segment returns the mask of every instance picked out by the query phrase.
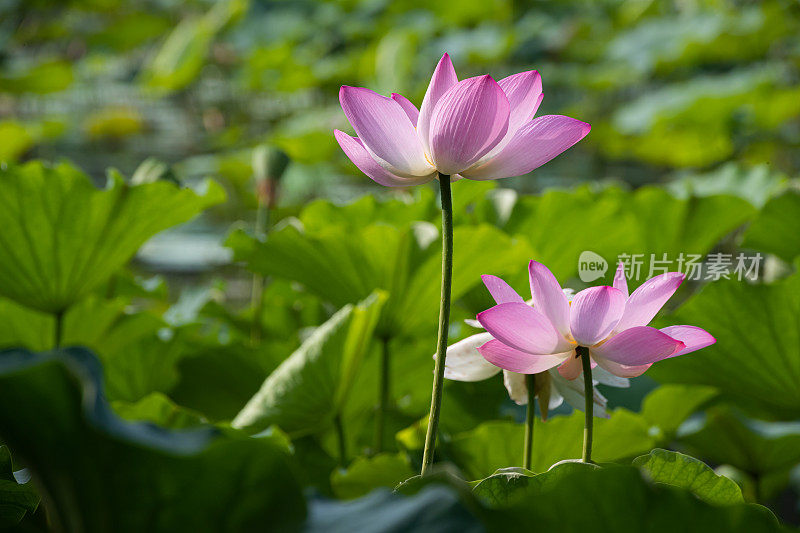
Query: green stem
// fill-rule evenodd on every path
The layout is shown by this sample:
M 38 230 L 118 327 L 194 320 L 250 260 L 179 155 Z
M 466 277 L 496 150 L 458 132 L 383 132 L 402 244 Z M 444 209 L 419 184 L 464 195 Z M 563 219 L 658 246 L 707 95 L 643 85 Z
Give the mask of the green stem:
M 256 345 L 260 342 L 262 333 L 261 323 L 263 310 L 263 297 L 264 277 L 259 274 L 254 274 L 252 283 L 251 302 L 253 313 L 251 328 L 251 344 Z
M 382 337 L 382 352 L 380 372 L 379 391 L 379 403 L 376 418 L 375 450 L 377 454 L 383 451 L 384 443 L 385 423 L 388 413 L 390 400 L 391 374 L 391 360 L 389 347 L 390 337 Z
M 63 324 L 64 320 L 65 310 L 61 310 L 54 313 L 55 324 L 54 337 L 54 349 L 59 349 L 61 346 L 63 338 Z
M 526 419 L 524 439 L 523 462 L 523 468 L 531 471 L 532 459 L 532 454 L 534 434 L 535 414 L 535 406 L 534 404 L 536 392 L 536 374 L 530 374 L 526 376 L 527 400 Z
M 346 443 L 346 439 L 341 415 L 337 414 L 334 418 L 334 425 L 337 438 L 337 442 L 339 458 L 339 466 L 343 468 L 346 466 L 347 462 Z
M 442 274 L 437 353 L 435 365 L 431 404 L 422 463 L 421 474 L 424 476 L 433 463 L 441 405 L 449 324 L 452 272 L 453 248 L 452 202 L 450 177 L 439 173 L 439 179 L 441 194 L 443 247 L 442 248 Z
M 756 473 L 751 474 L 753 489 L 753 503 L 761 503 L 763 498 L 762 494 L 761 483 L 761 475 Z
M 594 404 L 593 397 L 593 385 L 592 372 L 590 358 L 588 349 L 584 347 L 578 347 L 576 351 L 578 355 L 582 360 L 585 401 L 585 420 L 582 459 L 583 463 L 592 463 L 591 456 L 593 433 L 593 408 Z
M 262 274 L 254 273 L 251 292 L 251 305 L 253 310 L 253 314 L 251 326 L 251 344 L 256 345 L 260 342 L 262 335 L 263 294 L 265 278 Z M 259 200 L 254 231 L 255 237 L 262 241 L 266 236 L 271 217 L 271 200 L 259 194 Z

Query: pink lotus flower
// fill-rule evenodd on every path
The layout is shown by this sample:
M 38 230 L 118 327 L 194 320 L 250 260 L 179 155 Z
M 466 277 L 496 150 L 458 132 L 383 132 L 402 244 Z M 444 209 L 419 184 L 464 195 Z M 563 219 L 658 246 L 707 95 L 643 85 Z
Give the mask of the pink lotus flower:
M 449 56 L 445 53 L 436 67 L 420 109 L 403 96 L 393 93 L 391 97 L 385 97 L 365 88 L 342 86 L 340 92 L 340 104 L 358 137 L 352 137 L 338 130 L 333 133 L 345 153 L 358 168 L 377 183 L 392 187 L 421 184 L 436 178 L 438 173 L 457 179 L 462 177 L 475 180 L 497 179 L 525 174 L 549 161 L 581 140 L 592 129 L 589 124 L 565 116 L 551 115 L 533 118 L 542 100 L 541 80 L 537 71 L 527 71 L 507 77 L 497 82 L 489 74 L 459 81 Z
M 553 274 L 542 264 L 532 261 L 529 266 L 530 282 L 534 307 L 530 307 L 509 285 L 499 278 L 487 276 L 487 287 L 499 304 L 477 315 L 478 322 L 495 338 L 479 347 L 480 354 L 492 364 L 509 371 L 526 374 L 537 373 L 556 366 L 563 377 L 573 380 L 582 373 L 582 364 L 575 350 L 579 345 L 588 349 L 592 364 L 620 377 L 638 377 L 657 361 L 686 354 L 713 344 L 715 340 L 709 333 L 698 327 L 681 325 L 667 327 L 660 330 L 647 325 L 677 289 L 684 277 L 679 273 L 666 273 L 649 279 L 629 296 L 622 263 L 618 267 L 613 287 L 605 286 L 591 287 L 576 294 L 570 304 Z
M 528 392 L 525 375 L 501 369 L 488 361 L 480 354 L 479 348 L 494 338 L 486 331 L 469 336 L 447 347 L 446 355 L 445 378 L 456 381 L 469 382 L 481 381 L 493 377 L 502 371 L 504 384 L 511 399 L 518 405 L 528 405 Z M 548 384 L 549 398 L 544 399 L 537 394 L 543 419 L 547 417 L 547 412 L 556 408 L 565 401 L 576 410 L 583 410 L 585 405 L 585 390 L 582 376 L 569 380 L 563 378 L 556 367 L 538 374 L 537 378 Z M 593 384 L 601 383 L 607 386 L 625 388 L 630 386 L 628 379 L 618 377 L 597 368 L 593 373 Z M 595 387 L 593 394 L 594 406 L 594 416 L 610 418 L 606 412 L 607 400 Z M 499 278 L 485 274 L 482 278 L 485 284 L 493 289 L 497 287 Z M 480 324 L 474 320 L 468 319 L 464 322 L 469 326 L 482 329 Z M 570 302 L 574 295 L 572 289 L 563 289 L 565 296 Z M 532 305 L 532 301 L 527 301 L 527 305 Z

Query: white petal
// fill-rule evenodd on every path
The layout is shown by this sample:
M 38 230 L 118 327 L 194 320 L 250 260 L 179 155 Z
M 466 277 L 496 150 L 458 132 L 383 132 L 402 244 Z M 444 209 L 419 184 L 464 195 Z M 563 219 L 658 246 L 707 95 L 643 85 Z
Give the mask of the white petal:
M 553 390 L 561 394 L 566 402 L 576 410 L 584 411 L 585 405 L 585 400 L 583 374 L 572 380 L 568 380 L 564 378 L 555 369 L 550 372 L 552 378 Z M 594 406 L 593 411 L 595 417 L 609 418 L 606 411 L 607 399 L 595 388 L 593 392 Z
M 511 399 L 518 405 L 527 405 L 528 401 L 528 391 L 526 381 L 526 375 L 504 370 L 503 373 L 504 384 L 508 392 Z
M 593 381 L 602 384 L 613 387 L 622 388 L 630 388 L 630 380 L 627 378 L 618 377 L 599 366 L 597 366 L 592 371 Z
M 458 381 L 470 382 L 481 381 L 489 378 L 500 372 L 499 368 L 486 361 L 476 348 L 493 339 L 490 333 L 480 333 L 466 338 L 448 347 L 445 362 L 445 378 Z M 434 353 L 433 358 L 437 358 Z

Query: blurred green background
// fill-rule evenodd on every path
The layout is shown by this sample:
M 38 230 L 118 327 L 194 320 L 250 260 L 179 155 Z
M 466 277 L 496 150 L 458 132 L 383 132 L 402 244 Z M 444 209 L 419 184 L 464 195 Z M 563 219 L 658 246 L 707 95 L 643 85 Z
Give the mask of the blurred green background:
M 97 0 L 79 1 L 5 0 L 0 3 L 0 159 L 13 160 L 70 158 L 92 175 L 101 177 L 110 165 L 129 175 L 149 156 L 166 162 L 180 179 L 214 175 L 229 188 L 231 208 L 252 207 L 250 149 L 264 142 L 282 147 L 295 160 L 283 185 L 284 204 L 321 196 L 343 199 L 378 189 L 343 156 L 331 134 L 333 128 L 350 129 L 337 103 L 337 88 L 343 84 L 367 86 L 385 94 L 400 91 L 419 105 L 435 63 L 445 50 L 451 54 L 460 78 L 488 72 L 498 79 L 520 70 L 537 69 L 542 73 L 545 97 L 539 114 L 567 114 L 593 124 L 590 136 L 562 157 L 526 177 L 508 180 L 502 185 L 532 191 L 584 181 L 619 180 L 635 185 L 669 181 L 697 173 L 729 176 L 763 164 L 771 172 L 795 175 L 800 167 L 800 77 L 800 6 L 794 1 L 676 0 L 672 1 L 568 0 L 532 2 L 504 0 L 383 1 L 143 1 Z

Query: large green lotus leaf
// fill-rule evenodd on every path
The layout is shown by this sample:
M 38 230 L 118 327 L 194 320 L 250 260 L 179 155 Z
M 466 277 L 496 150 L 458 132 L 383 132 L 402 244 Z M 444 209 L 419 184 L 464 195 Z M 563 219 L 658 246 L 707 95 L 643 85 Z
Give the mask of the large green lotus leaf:
M 621 254 L 645 254 L 645 262 L 638 280 L 628 281 L 633 287 L 647 278 L 650 254 L 655 254 L 659 261 L 664 253 L 672 262 L 672 270 L 676 269 L 679 254 L 705 254 L 725 236 L 748 220 L 755 211 L 752 205 L 740 198 L 724 195 L 679 199 L 659 187 L 644 187 L 631 192 L 612 187 L 597 191 L 583 187 L 572 191 L 550 191 L 538 196 L 523 197 L 515 206 L 504 229 L 510 233 L 523 235 L 529 240 L 535 253 L 534 258 L 547 265 L 560 280 L 565 281 L 578 275 L 578 259 L 582 251 L 593 251 L 608 261 L 609 266 L 604 278 L 608 282 L 613 278 L 615 260 Z
M 82 348 L 69 348 L 60 352 L 38 353 L 8 350 L 0 355 L 0 403 L 16 407 L 0 411 L 0 431 L 9 446 L 31 469 L 34 481 L 47 495 L 47 514 L 56 529 L 68 531 L 239 531 L 266 528 L 279 531 L 297 528 L 305 517 L 305 505 L 299 486 L 290 471 L 288 457 L 272 437 L 254 438 L 229 430 L 224 433 L 210 427 L 173 432 L 147 423 L 126 422 L 114 414 L 104 399 L 101 370 L 96 357 Z
M 715 531 L 782 531 L 776 518 L 765 508 L 757 505 L 741 503 L 719 506 L 706 503 L 687 490 L 646 480 L 639 469 L 630 466 L 612 465 L 604 467 L 567 463 L 556 466 L 547 472 L 529 477 L 522 473 L 511 483 L 504 483 L 507 473 L 502 471 L 490 486 L 482 487 L 486 479 L 477 486 L 478 493 L 488 502 L 504 506 L 492 515 L 495 528 L 506 526 L 513 529 L 514 524 L 530 524 L 543 531 L 576 532 L 590 531 L 597 532 L 637 531 L 668 532 L 677 530 L 694 532 Z
M 319 432 L 328 428 L 334 416 L 341 414 L 371 342 L 373 333 L 385 298 L 384 293 L 374 293 L 361 303 L 343 307 L 326 322 L 314 330 L 310 337 L 266 379 L 261 387 L 234 419 L 233 425 L 253 433 L 274 424 L 293 436 Z
M 3 228 L 0 244 L 0 294 L 31 308 L 53 313 L 63 311 L 84 297 L 126 263 L 146 240 L 160 231 L 188 220 L 208 206 L 222 201 L 225 197 L 221 187 L 212 181 L 205 181 L 198 192 L 163 181 L 135 186 L 127 185 L 119 175 L 111 174 L 106 189 L 97 189 L 85 174 L 65 163 L 54 166 L 34 162 L 21 166 L 0 167 L 0 224 Z
M 29 480 L 23 481 L 19 480 L 20 475 L 14 473 L 11 455 L 7 446 L 0 446 L 0 528 L 7 528 L 18 523 L 25 517 L 26 513 L 30 515 L 36 511 L 40 501 L 40 496 Z
M 727 477 L 716 474 L 709 466 L 699 460 L 687 455 L 662 449 L 654 449 L 649 454 L 638 457 L 633 461 L 633 465 L 644 471 L 649 478 L 653 481 L 683 488 L 691 491 L 706 502 L 714 504 L 729 504 L 743 502 L 742 491 L 736 483 Z
M 800 254 L 800 191 L 790 190 L 781 195 L 770 200 L 763 208 L 748 228 L 744 237 L 743 246 L 763 252 L 771 253 L 790 263 Z
M 393 488 L 403 481 L 411 477 L 416 473 L 412 470 L 407 457 L 401 454 L 382 453 L 371 457 L 358 457 L 350 464 L 346 470 L 342 469 L 336 470 L 331 474 L 331 485 L 334 493 L 338 498 L 347 499 L 356 498 L 364 495 L 379 487 Z
M 717 338 L 717 344 L 692 354 L 660 362 L 651 369 L 650 374 L 659 381 L 703 384 L 716 387 L 732 402 L 766 418 L 796 419 L 800 414 L 800 345 L 800 274 L 796 274 L 784 280 L 770 285 L 755 285 L 733 279 L 710 283 L 663 323 L 696 325 L 705 329 Z
M 427 222 L 393 225 L 380 222 L 361 227 L 349 227 L 344 223 L 340 225 L 316 226 L 311 231 L 291 220 L 271 233 L 266 241 L 260 242 L 240 230 L 231 234 L 227 244 L 234 250 L 236 260 L 245 261 L 250 269 L 257 272 L 299 282 L 311 292 L 339 307 L 363 299 L 376 288 L 387 290 L 389 295 L 379 328 L 380 335 L 395 336 L 435 330 L 440 296 L 441 254 L 437 227 Z M 485 224 L 476 226 L 457 226 L 454 231 L 454 252 L 452 298 L 456 299 L 480 282 L 480 274 L 492 272 L 500 274 L 523 267 L 530 253 L 526 243 L 512 239 L 496 228 Z M 326 204 L 312 209 L 330 212 L 333 208 Z

